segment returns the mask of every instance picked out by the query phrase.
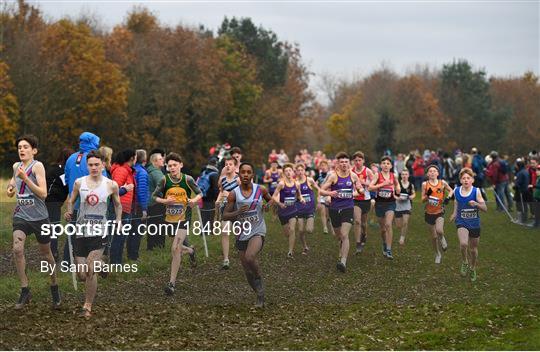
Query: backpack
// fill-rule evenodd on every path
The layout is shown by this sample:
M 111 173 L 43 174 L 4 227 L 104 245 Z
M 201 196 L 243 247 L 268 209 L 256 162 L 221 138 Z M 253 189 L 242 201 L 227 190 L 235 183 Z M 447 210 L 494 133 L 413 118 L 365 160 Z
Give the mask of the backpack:
M 506 160 L 500 160 L 500 163 L 499 172 L 504 175 L 508 174 L 508 168 L 509 170 L 508 164 Z
M 212 187 L 210 178 L 213 174 L 217 174 L 217 172 L 213 171 L 204 170 L 197 181 L 197 185 L 200 189 L 202 193 L 203 197 L 207 197 L 208 192 L 211 188 Z

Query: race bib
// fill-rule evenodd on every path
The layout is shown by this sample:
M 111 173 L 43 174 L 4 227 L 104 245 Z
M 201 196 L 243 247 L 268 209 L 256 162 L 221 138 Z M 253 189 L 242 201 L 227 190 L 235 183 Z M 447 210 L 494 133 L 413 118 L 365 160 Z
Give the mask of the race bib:
M 311 201 L 311 195 L 309 194 L 303 194 L 302 196 L 306 203 L 312 202 Z
M 285 196 L 284 201 L 285 206 L 294 206 L 296 201 L 296 197 L 286 197 Z
M 400 193 L 400 196 L 401 200 L 407 200 L 409 196 L 407 193 Z
M 83 220 L 85 224 L 96 225 L 103 225 L 105 221 L 105 217 L 101 215 L 95 214 L 85 214 L 83 218 Z
M 436 197 L 430 196 L 428 198 L 428 204 L 432 206 L 436 207 L 440 205 L 440 199 Z
M 23 207 L 27 206 L 29 207 L 34 206 L 35 202 L 34 198 L 30 195 L 30 196 L 22 198 L 18 198 L 17 201 L 18 206 L 23 206 Z
M 378 192 L 378 196 L 381 198 L 391 198 L 393 192 L 390 190 L 379 190 Z
M 270 186 L 273 190 L 274 189 L 276 188 L 278 183 L 276 182 L 278 181 L 275 181 L 271 183 Z
M 180 204 L 176 205 L 171 205 L 167 206 L 166 211 L 166 215 L 175 216 L 177 216 L 183 214 L 185 207 L 184 209 L 184 205 Z
M 259 216 L 257 212 L 258 211 L 250 211 L 252 212 L 247 212 L 239 216 L 239 219 L 244 222 L 248 222 L 254 224 L 259 222 Z
M 464 219 L 474 219 L 478 218 L 478 211 L 475 209 L 462 209 L 460 215 L 461 218 Z
M 338 191 L 338 198 L 343 199 L 349 199 L 353 198 L 353 190 L 351 189 L 343 189 Z

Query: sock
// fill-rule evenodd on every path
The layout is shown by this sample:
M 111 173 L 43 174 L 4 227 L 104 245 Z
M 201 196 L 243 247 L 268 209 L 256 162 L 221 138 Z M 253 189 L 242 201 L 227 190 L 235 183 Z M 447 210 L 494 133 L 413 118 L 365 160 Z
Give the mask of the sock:
M 262 279 L 261 277 L 257 277 L 259 278 L 254 278 L 253 281 L 255 289 L 253 290 L 259 294 L 263 293 L 264 289 Z
M 340 260 L 343 265 L 346 265 L 347 258 L 343 257 L 342 256 L 341 260 Z

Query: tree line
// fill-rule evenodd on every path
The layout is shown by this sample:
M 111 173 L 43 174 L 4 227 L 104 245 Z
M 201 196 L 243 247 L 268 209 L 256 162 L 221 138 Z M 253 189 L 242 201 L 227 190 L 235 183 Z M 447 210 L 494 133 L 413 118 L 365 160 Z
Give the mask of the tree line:
M 316 103 L 308 88 L 308 72 L 302 63 L 299 50 L 296 46 L 280 41 L 272 31 L 254 25 L 249 18 L 225 18 L 216 34 L 202 27 L 194 28 L 182 26 L 170 27 L 160 24 L 158 18 L 146 8 L 135 8 L 127 14 L 123 23 L 106 32 L 92 18 L 64 19 L 55 22 L 47 21 L 38 8 L 20 0 L 16 6 L 5 6 L 0 15 L 0 157 L 5 164 L 16 158 L 13 143 L 18 133 L 34 133 L 40 140 L 40 158 L 50 161 L 64 145 L 76 146 L 80 132 L 89 130 L 101 137 L 102 143 L 116 150 L 128 147 L 160 148 L 181 153 L 188 165 L 201 165 L 206 161 L 209 146 L 226 141 L 242 147 L 248 159 L 255 159 L 265 154 L 269 147 L 293 149 L 301 146 L 305 131 L 313 120 Z
M 34 133 L 41 141 L 39 159 L 50 162 L 64 146 L 76 146 L 80 132 L 88 130 L 100 136 L 103 144 L 118 150 L 128 147 L 149 149 L 157 147 L 181 153 L 191 168 L 205 163 L 210 145 L 227 142 L 241 147 L 249 160 L 262 163 L 269 150 L 283 148 L 290 154 L 306 147 L 323 150 L 330 155 L 340 150 L 361 150 L 375 158 L 387 150 L 406 152 L 416 148 L 443 149 L 468 148 L 474 145 L 485 151 L 497 149 L 516 155 L 535 147 L 540 130 L 540 87 L 537 76 L 529 71 L 520 77 L 488 77 L 484 70 L 474 68 L 465 60 L 452 61 L 438 70 L 419 68 L 406 75 L 399 75 L 387 68 L 382 68 L 361 79 L 343 81 L 333 80 L 326 86 L 330 102 L 325 107 L 318 103 L 308 85 L 311 74 L 303 63 L 299 47 L 280 40 L 271 30 L 255 26 L 249 18 L 225 18 L 216 34 L 204 27 L 165 26 L 147 8 L 137 7 L 126 14 L 124 21 L 109 31 L 104 30 L 96 19 L 88 17 L 50 21 L 34 6 L 20 0 L 16 3 L 5 3 L 0 12 L 0 163 L 5 167 L 16 158 L 15 137 L 23 133 Z
M 372 156 L 380 156 L 387 150 L 407 153 L 416 149 L 444 150 L 450 152 L 458 148 L 468 151 L 471 147 L 476 146 L 485 153 L 495 149 L 515 156 L 522 155 L 539 146 L 540 124 L 540 85 L 537 76 L 528 71 L 520 77 L 487 77 L 485 70 L 473 68 L 467 60 L 455 60 L 438 70 L 420 67 L 405 75 L 398 75 L 390 69 L 384 67 L 361 79 L 340 82 L 326 77 L 327 92 L 330 102 L 324 118 L 328 129 L 328 137 L 324 141 L 327 152 L 362 149 Z

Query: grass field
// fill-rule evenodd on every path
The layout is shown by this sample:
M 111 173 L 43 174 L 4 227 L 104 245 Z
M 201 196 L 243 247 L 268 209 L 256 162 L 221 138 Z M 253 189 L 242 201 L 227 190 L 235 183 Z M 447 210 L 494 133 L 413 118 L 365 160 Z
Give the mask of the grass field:
M 165 297 L 162 289 L 168 278 L 169 250 L 146 252 L 143 243 L 138 273 L 116 274 L 104 280 L 100 279 L 93 318 L 87 321 L 77 315 L 84 298 L 81 290 L 74 292 L 69 274 L 61 274 L 60 283 L 64 301 L 61 312 L 51 311 L 47 277 L 39 272 L 35 237 L 28 241 L 26 250 L 34 301 L 23 311 L 12 310 L 20 289 L 11 258 L 10 204 L 2 203 L 0 229 L 0 349 L 81 349 L 85 350 L 136 349 L 297 349 L 427 349 L 540 350 L 540 261 L 537 253 L 540 243 L 540 232 L 510 223 L 506 215 L 494 211 L 491 203 L 489 213 L 482 215 L 482 235 L 480 243 L 479 278 L 474 284 L 459 275 L 460 258 L 455 227 L 447 221 L 445 226 L 449 247 L 440 265 L 435 264 L 420 206 L 416 203 L 406 245 L 400 248 L 395 237 L 393 262 L 382 257 L 378 228 L 372 227 L 365 252 L 358 256 L 350 255 L 347 274 L 336 273 L 337 245 L 329 235 L 323 234 L 319 218 L 314 235 L 309 240 L 311 250 L 308 256 L 297 254 L 294 260 L 286 260 L 286 241 L 277 222 L 267 215 L 268 234 L 261 260 L 267 294 L 267 307 L 263 310 L 255 310 L 253 294 L 244 279 L 235 251 L 231 249 L 231 270 L 220 271 L 220 242 L 218 237 L 209 237 L 210 257 L 204 259 L 201 237 L 189 236 L 199 250 L 199 267 L 191 269 L 184 259 L 175 297 Z

